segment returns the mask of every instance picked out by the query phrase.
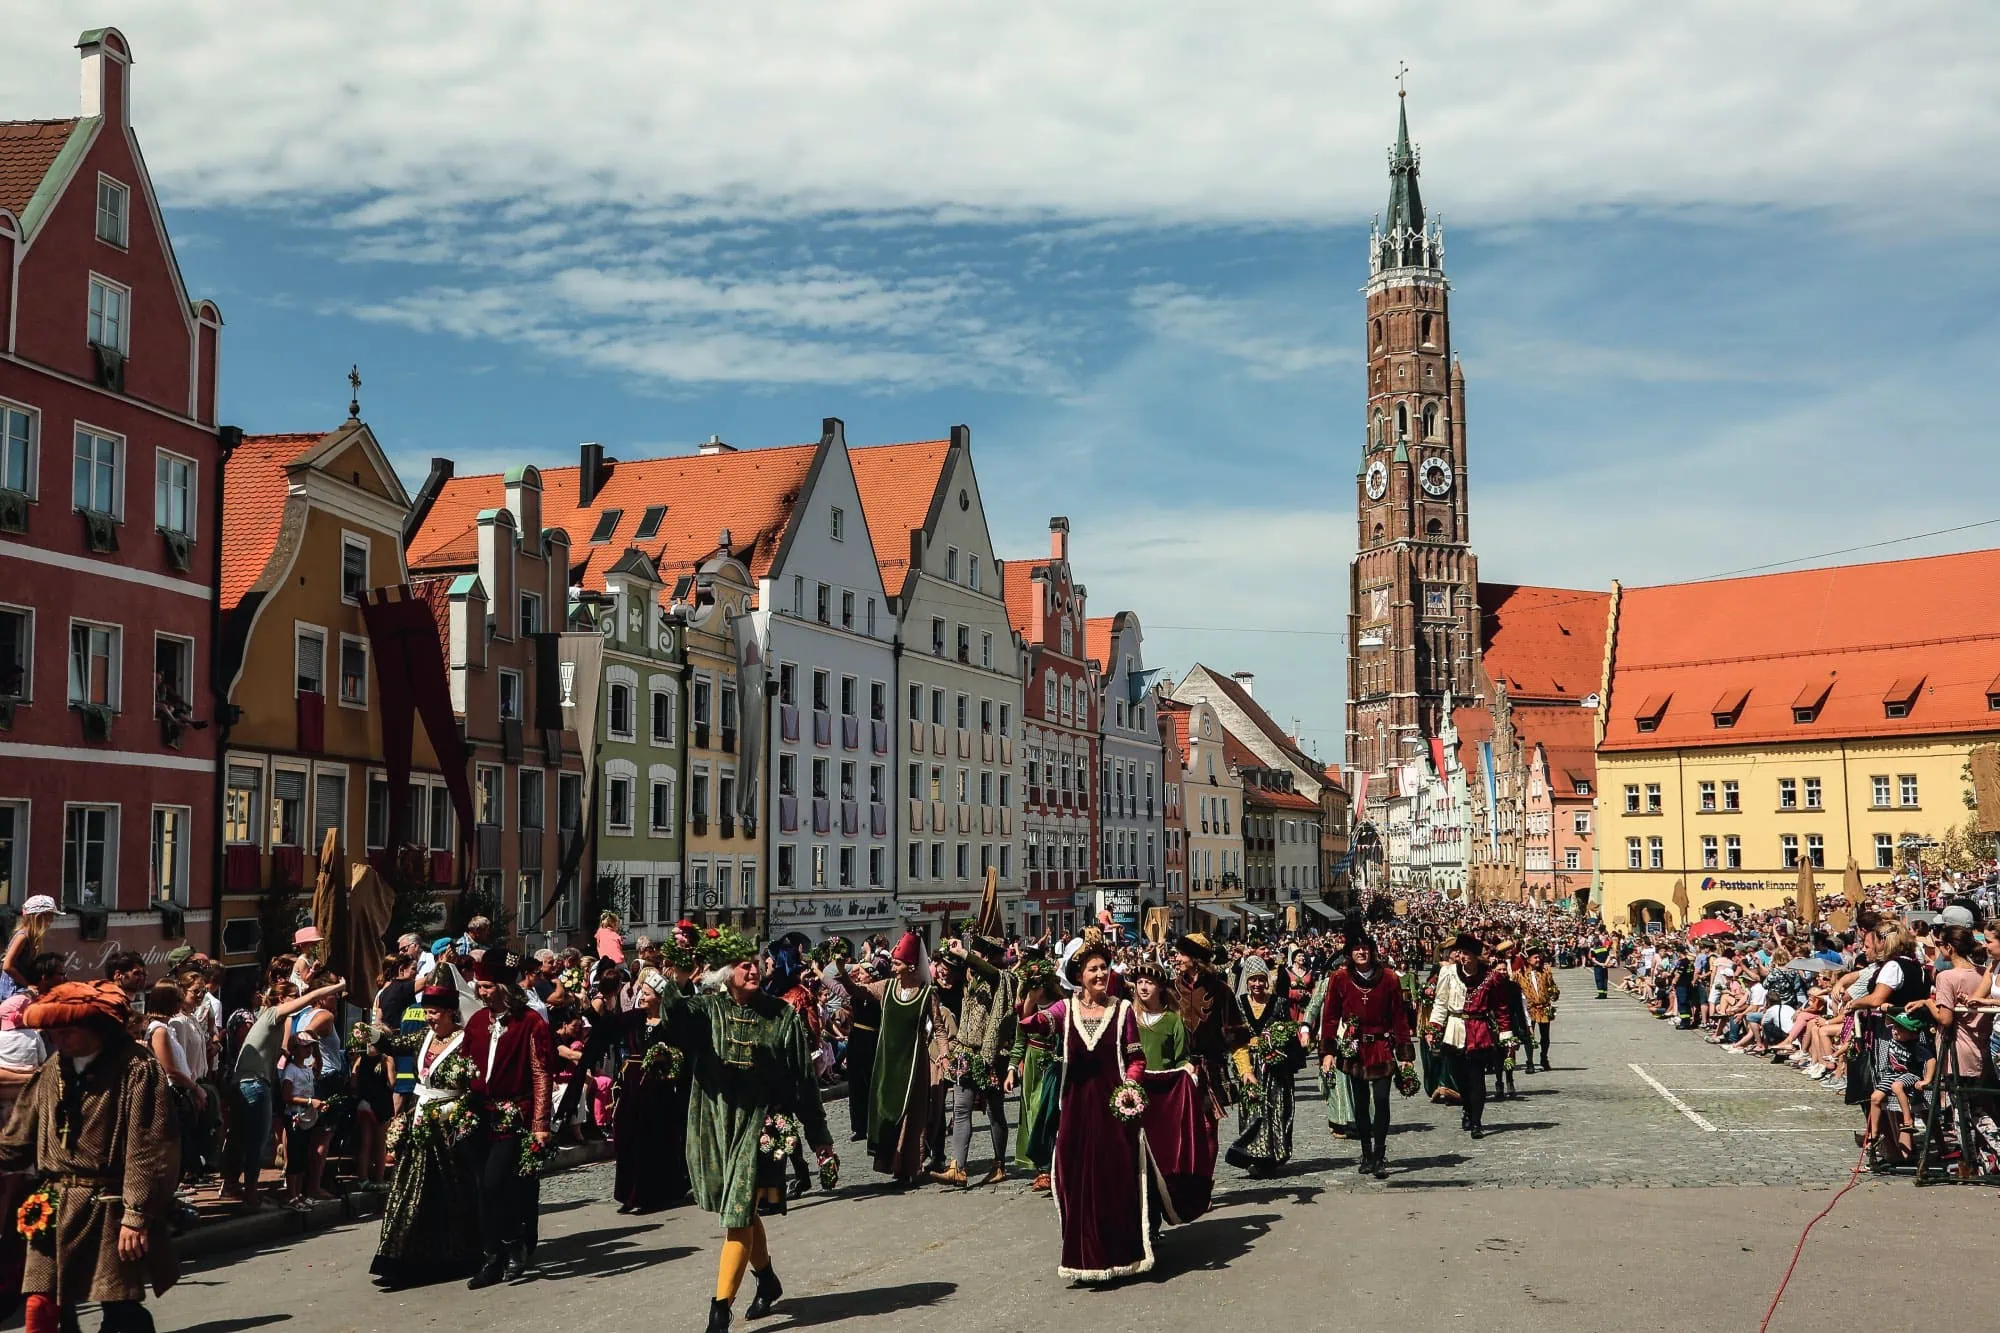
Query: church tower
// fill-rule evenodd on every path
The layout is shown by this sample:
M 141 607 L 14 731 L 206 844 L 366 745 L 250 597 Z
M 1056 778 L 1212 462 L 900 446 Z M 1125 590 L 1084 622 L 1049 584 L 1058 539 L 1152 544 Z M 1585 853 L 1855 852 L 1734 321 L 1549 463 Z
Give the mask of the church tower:
M 1390 194 L 1387 214 L 1370 227 L 1370 277 L 1364 289 L 1367 390 L 1360 471 L 1357 475 L 1357 555 L 1351 567 L 1349 641 L 1348 767 L 1369 774 L 1369 803 L 1389 793 L 1385 775 L 1396 766 L 1420 758 L 1429 739 L 1442 734 L 1448 697 L 1457 704 L 1475 703 L 1478 646 L 1477 563 L 1469 539 L 1463 377 L 1452 347 L 1442 225 L 1426 216 L 1419 186 L 1419 154 L 1410 141 L 1404 95 L 1399 93 L 1399 133 L 1389 153 Z

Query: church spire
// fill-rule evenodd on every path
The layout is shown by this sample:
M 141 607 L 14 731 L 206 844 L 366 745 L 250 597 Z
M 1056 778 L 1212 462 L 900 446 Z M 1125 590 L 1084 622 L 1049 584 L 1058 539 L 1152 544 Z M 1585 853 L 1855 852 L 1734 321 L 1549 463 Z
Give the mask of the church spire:
M 1407 92 L 1399 87 L 1399 121 L 1396 141 L 1389 151 L 1390 192 L 1386 218 L 1371 229 L 1371 271 L 1408 267 L 1442 268 L 1442 225 L 1428 224 L 1419 187 L 1420 153 L 1410 140 L 1407 116 Z

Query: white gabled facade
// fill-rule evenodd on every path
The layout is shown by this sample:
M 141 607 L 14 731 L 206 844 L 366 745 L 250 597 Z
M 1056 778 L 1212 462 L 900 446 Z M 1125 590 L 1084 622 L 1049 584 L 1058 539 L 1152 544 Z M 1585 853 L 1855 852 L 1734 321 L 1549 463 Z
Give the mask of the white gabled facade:
M 758 591 L 759 615 L 777 694 L 769 703 L 770 779 L 763 788 L 769 934 L 798 930 L 811 938 L 887 931 L 896 924 L 892 814 L 896 796 L 890 721 L 895 674 L 892 652 L 894 628 L 839 419 L 829 418 L 781 546 Z

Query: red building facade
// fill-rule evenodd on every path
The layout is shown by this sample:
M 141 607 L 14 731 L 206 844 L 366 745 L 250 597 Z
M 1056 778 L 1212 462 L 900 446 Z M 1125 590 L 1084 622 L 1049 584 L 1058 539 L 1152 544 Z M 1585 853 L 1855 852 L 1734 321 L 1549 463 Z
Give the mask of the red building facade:
M 162 957 L 182 933 L 211 948 L 216 822 L 216 705 L 211 666 L 220 564 L 221 447 L 216 420 L 220 317 L 213 303 L 189 300 L 129 118 L 131 48 L 114 28 L 83 33 L 81 114 L 62 120 L 0 122 L 0 660 L 0 902 L 15 911 L 31 893 L 54 895 L 65 909 L 53 941 L 86 970 L 115 947 Z
M 1010 621 L 1023 649 L 1023 864 L 1026 892 L 1023 908 L 1028 934 L 1076 928 L 1088 914 L 1088 903 L 1078 896 L 1097 876 L 1098 821 L 1088 784 L 1098 769 L 1098 734 L 1091 704 L 1096 692 L 1085 657 L 1086 589 L 1074 581 L 1068 557 L 1069 523 L 1065 517 L 1050 520 L 1050 555 L 1044 560 L 1007 560 L 1002 567 L 1003 588 Z

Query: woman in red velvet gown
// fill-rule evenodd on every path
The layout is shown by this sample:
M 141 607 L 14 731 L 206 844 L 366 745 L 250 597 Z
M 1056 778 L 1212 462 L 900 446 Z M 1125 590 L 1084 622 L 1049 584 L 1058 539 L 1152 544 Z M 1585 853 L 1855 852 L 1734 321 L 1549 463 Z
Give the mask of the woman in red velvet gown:
M 1072 996 L 1022 1020 L 1025 1030 L 1060 1035 L 1065 1050 L 1056 1141 L 1051 1174 L 1062 1237 L 1059 1275 L 1081 1283 L 1108 1281 L 1149 1272 L 1155 1262 L 1148 1225 L 1148 1173 L 1143 1167 L 1139 1124 L 1120 1122 L 1111 1110 L 1112 1095 L 1122 1082 L 1138 1082 L 1146 1064 L 1130 1002 L 1110 998 L 1110 954 L 1103 944 L 1093 941 L 1076 950 L 1064 969 L 1077 990 Z

